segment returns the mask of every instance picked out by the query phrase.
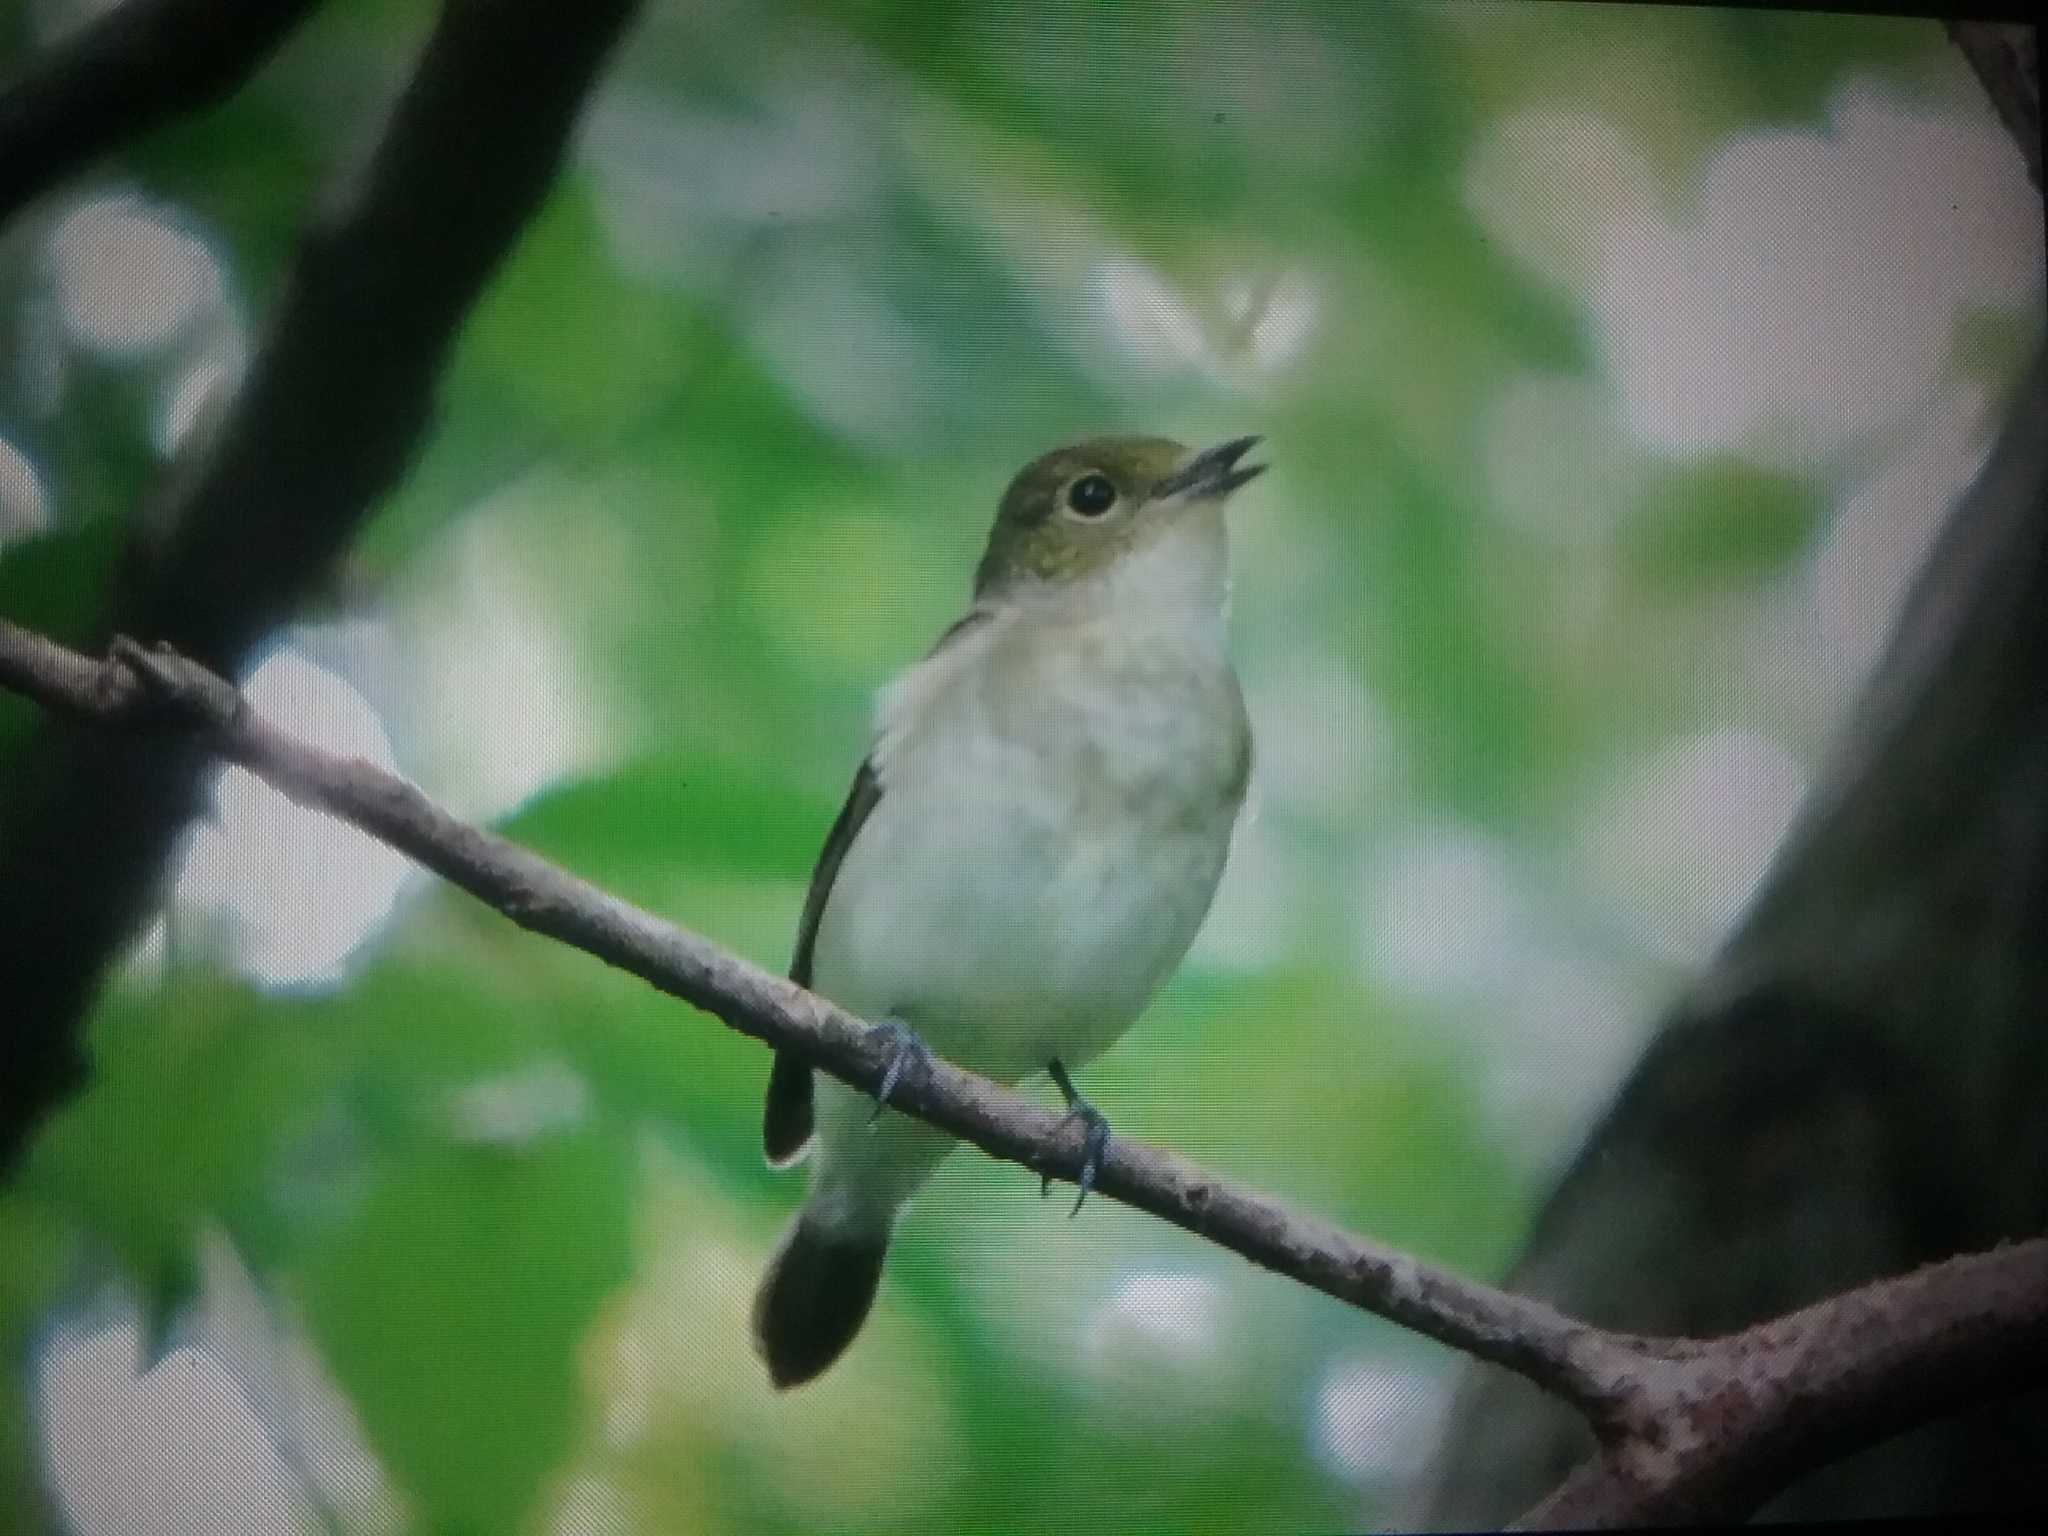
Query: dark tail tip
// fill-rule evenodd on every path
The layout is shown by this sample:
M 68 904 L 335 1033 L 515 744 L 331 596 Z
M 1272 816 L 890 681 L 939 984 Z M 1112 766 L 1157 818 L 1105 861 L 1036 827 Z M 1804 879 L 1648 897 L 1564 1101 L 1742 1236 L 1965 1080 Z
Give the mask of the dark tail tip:
M 778 1390 L 798 1385 L 819 1375 L 847 1349 L 862 1325 L 875 1299 L 887 1245 L 886 1237 L 848 1238 L 826 1232 L 801 1215 L 785 1236 L 771 1260 L 754 1300 L 753 1323 L 756 1348 Z
M 812 1071 L 807 1062 L 788 1050 L 776 1051 L 764 1103 L 763 1142 L 765 1155 L 771 1166 L 784 1167 L 800 1158 L 812 1134 L 814 1121 Z

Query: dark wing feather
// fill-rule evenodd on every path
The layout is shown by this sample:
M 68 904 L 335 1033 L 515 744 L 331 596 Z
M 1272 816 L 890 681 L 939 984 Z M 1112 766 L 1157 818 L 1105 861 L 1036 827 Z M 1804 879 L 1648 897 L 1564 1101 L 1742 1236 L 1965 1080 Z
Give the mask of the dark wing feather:
M 856 835 L 881 797 L 881 786 L 871 761 L 863 761 L 845 802 L 831 828 L 814 869 L 800 921 L 790 972 L 791 979 L 808 988 L 812 983 L 814 950 L 818 926 L 836 876 Z M 788 1048 L 777 1049 L 767 1088 L 763 1122 L 763 1146 L 769 1163 L 784 1167 L 799 1155 L 813 1131 L 813 1084 L 809 1063 Z
M 814 870 L 800 920 L 790 971 L 790 978 L 808 989 L 812 984 L 816 933 L 838 873 L 858 833 L 881 798 L 882 787 L 871 758 L 862 762 L 845 802 L 829 832 Z M 784 1167 L 800 1156 L 814 1129 L 812 1072 L 807 1060 L 787 1049 L 776 1050 L 764 1104 L 763 1146 L 771 1166 Z M 929 654 L 933 655 L 990 616 L 976 608 L 945 630 Z
M 818 926 L 838 872 L 855 837 L 882 796 L 881 786 L 870 759 L 861 763 L 846 800 L 830 830 L 815 867 L 800 920 L 790 971 L 791 979 L 808 988 L 812 985 L 815 941 Z

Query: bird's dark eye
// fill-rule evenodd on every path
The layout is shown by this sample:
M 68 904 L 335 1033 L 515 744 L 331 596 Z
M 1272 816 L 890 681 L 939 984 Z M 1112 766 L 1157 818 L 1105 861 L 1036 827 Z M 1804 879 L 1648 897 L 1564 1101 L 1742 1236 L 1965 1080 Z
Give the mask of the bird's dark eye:
M 1091 518 L 1101 516 L 1114 506 L 1118 495 L 1115 485 L 1106 475 L 1097 472 L 1083 475 L 1068 488 L 1066 499 L 1068 507 L 1077 515 Z

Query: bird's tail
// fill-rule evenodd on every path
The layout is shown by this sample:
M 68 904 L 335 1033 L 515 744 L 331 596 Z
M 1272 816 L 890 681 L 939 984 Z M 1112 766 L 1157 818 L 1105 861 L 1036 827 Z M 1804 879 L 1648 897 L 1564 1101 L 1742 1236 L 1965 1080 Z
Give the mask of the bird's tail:
M 755 1297 L 752 1316 L 755 1344 L 775 1387 L 782 1390 L 809 1381 L 829 1367 L 851 1344 L 872 1307 L 888 1245 L 888 1231 L 844 1233 L 830 1230 L 806 1209 L 790 1226 L 770 1261 Z

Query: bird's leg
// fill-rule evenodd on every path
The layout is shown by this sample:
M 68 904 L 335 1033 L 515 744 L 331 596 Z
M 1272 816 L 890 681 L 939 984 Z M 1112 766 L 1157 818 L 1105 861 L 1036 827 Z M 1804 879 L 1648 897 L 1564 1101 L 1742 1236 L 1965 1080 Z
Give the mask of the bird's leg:
M 1077 1181 L 1079 1194 L 1069 1217 L 1076 1215 L 1094 1187 L 1110 1138 L 1109 1126 L 1105 1117 L 1077 1091 L 1063 1062 L 1055 1057 L 1048 1064 L 1048 1072 L 1065 1099 L 1068 1111 L 1059 1123 L 1059 1129 L 1072 1122 L 1079 1122 L 1083 1127 L 1083 1158 Z M 1042 1175 L 1041 1198 L 1049 1192 L 1051 1175 Z
M 922 1074 L 928 1070 L 932 1054 L 919 1035 L 899 1018 L 892 1015 L 881 1019 L 874 1028 L 888 1040 L 888 1052 L 884 1071 L 875 1096 L 876 1102 L 868 1121 L 871 1126 L 880 1116 L 907 1069 Z

